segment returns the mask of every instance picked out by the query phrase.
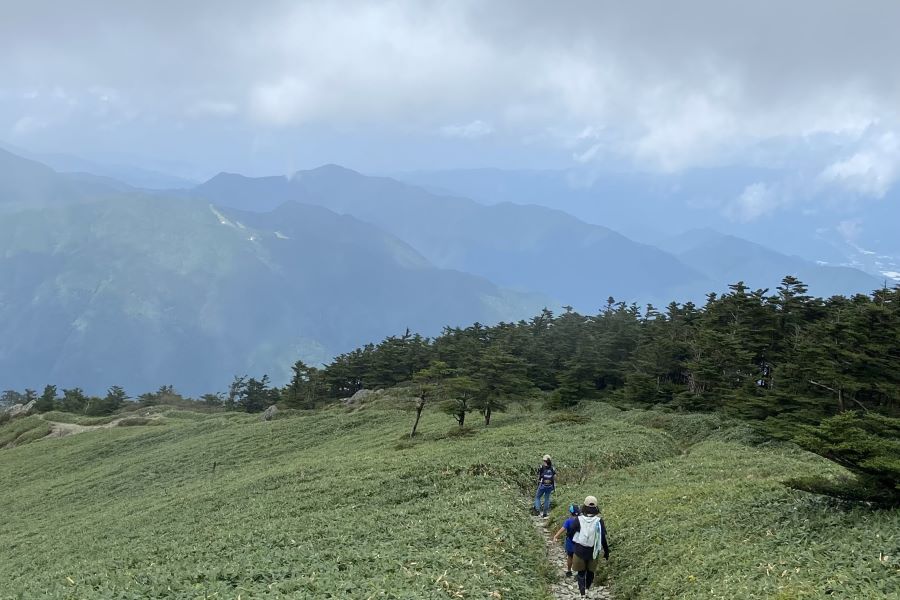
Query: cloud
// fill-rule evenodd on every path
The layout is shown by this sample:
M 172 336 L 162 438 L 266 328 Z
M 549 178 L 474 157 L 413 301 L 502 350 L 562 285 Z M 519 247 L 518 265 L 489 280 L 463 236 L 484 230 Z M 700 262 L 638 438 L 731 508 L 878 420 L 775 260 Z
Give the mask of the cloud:
M 251 101 L 252 114 L 261 121 L 276 125 L 292 124 L 314 119 L 318 115 L 319 107 L 316 96 L 312 87 L 301 80 L 291 77 L 286 77 L 275 83 L 258 84 L 251 92 Z
M 480 120 L 475 120 L 465 124 L 448 125 L 442 126 L 439 130 L 441 134 L 446 137 L 456 138 L 471 139 L 479 138 L 491 134 L 494 130 L 491 125 Z
M 863 229 L 861 219 L 849 219 L 839 222 L 836 228 L 837 231 L 845 241 L 853 243 L 861 236 Z
M 863 148 L 849 156 L 833 163 L 823 170 L 821 174 L 822 179 L 839 183 L 849 189 L 862 195 L 879 198 L 883 197 L 900 176 L 900 141 L 896 132 L 890 131 L 876 136 L 863 144 Z
M 892 25 L 900 20 L 900 4 L 889 0 L 872 0 L 864 11 L 848 3 L 824 5 L 816 0 L 713 3 L 697 0 L 666 4 L 645 0 L 617 4 L 578 0 L 559 6 L 533 0 L 435 2 L 404 0 L 327 2 L 275 0 L 257 6 L 235 0 L 198 0 L 188 3 L 117 3 L 110 0 L 86 0 L 77 4 L 37 0 L 9 5 L 0 24 L 0 67 L 9 96 L 0 106 L 9 123 L 28 115 L 56 119 L 50 91 L 57 87 L 80 105 L 68 115 L 69 136 L 89 138 L 99 119 L 132 123 L 119 142 L 147 138 L 160 124 L 190 117 L 198 123 L 184 125 L 183 139 L 202 139 L 198 132 L 206 118 L 230 118 L 244 126 L 233 133 L 247 147 L 282 134 L 287 148 L 309 130 L 378 130 L 432 136 L 436 145 L 454 137 L 479 136 L 487 126 L 494 137 L 528 141 L 531 152 L 565 156 L 572 162 L 602 162 L 612 157 L 640 168 L 670 172 L 694 167 L 807 159 L 788 152 L 819 136 L 832 136 L 841 153 L 820 160 L 821 182 L 878 196 L 897 178 L 894 155 L 866 133 L 876 126 L 883 135 L 900 136 L 900 81 L 894 64 L 900 45 Z M 90 89 L 116 90 L 106 98 L 116 109 L 100 110 L 103 100 Z M 174 141 L 188 156 L 198 150 Z
M 40 130 L 45 129 L 49 124 L 45 121 L 34 116 L 26 115 L 16 120 L 11 129 L 10 133 L 12 138 L 21 138 Z
M 603 144 L 599 143 L 595 143 L 583 151 L 573 153 L 573 159 L 577 162 L 583 164 L 592 161 L 600 152 L 603 148 Z
M 770 186 L 764 183 L 759 182 L 747 186 L 734 202 L 725 207 L 725 215 L 730 219 L 741 222 L 750 222 L 771 214 L 784 203 L 784 199 Z

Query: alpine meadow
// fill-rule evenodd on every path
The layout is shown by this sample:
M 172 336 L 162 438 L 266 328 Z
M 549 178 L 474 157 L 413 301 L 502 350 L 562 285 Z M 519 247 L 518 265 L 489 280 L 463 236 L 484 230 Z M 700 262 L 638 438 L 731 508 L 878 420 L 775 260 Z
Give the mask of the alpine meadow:
M 651 2 L 386 0 L 150 3 L 0 2 L 0 402 L 0 600 L 900 600 L 900 140 L 899 5 L 893 2 Z

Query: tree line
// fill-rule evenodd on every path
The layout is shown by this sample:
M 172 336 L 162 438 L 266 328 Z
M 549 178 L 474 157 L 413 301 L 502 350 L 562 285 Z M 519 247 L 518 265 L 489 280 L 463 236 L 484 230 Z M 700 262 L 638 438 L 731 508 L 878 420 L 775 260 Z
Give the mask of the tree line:
M 596 314 L 584 315 L 566 306 L 558 315 L 547 309 L 530 319 L 490 326 L 447 327 L 435 339 L 408 332 L 339 355 L 321 368 L 296 361 L 289 384 L 273 387 L 268 378 L 235 377 L 226 393 L 203 395 L 198 401 L 209 407 L 257 412 L 277 403 L 286 408 L 310 409 L 348 397 L 363 389 L 405 388 L 416 412 L 413 436 L 425 406 L 433 403 L 463 427 L 469 414 L 475 411 L 488 426 L 492 416 L 514 401 L 539 399 L 552 409 L 568 409 L 596 399 L 634 407 L 656 407 L 684 411 L 717 411 L 749 422 L 769 437 L 792 440 L 855 471 L 863 488 L 900 498 L 900 292 L 900 285 L 850 297 L 813 298 L 801 281 L 789 276 L 772 292 L 735 283 L 723 294 L 710 293 L 704 306 L 673 302 L 663 308 L 623 303 L 610 297 Z M 105 397 L 86 397 L 79 389 L 64 390 L 59 398 L 51 385 L 40 396 L 28 389 L 23 398 L 38 399 L 38 410 L 58 409 L 87 414 L 106 414 L 120 408 L 126 397 L 122 388 L 111 388 Z M 136 398 L 142 405 L 187 402 L 168 385 L 154 392 Z
M 597 399 L 633 407 L 656 407 L 686 411 L 715 411 L 749 422 L 768 437 L 793 441 L 852 470 L 858 478 L 848 483 L 798 482 L 799 486 L 844 496 L 895 502 L 900 498 L 900 286 L 852 296 L 813 297 L 799 279 L 788 275 L 775 290 L 750 289 L 740 281 L 723 294 L 708 294 L 705 306 L 673 302 L 663 308 L 629 304 L 609 298 L 596 314 L 584 315 L 567 306 L 559 315 L 546 309 L 529 320 L 487 326 L 449 327 L 433 340 L 408 333 L 340 355 L 321 369 L 299 362 L 294 365 L 294 378 L 281 394 L 285 405 L 307 409 L 362 390 L 409 386 L 416 400 L 416 424 L 427 400 L 433 399 L 462 426 L 468 412 L 477 411 L 488 425 L 492 414 L 516 399 L 539 398 L 550 408 L 565 409 Z

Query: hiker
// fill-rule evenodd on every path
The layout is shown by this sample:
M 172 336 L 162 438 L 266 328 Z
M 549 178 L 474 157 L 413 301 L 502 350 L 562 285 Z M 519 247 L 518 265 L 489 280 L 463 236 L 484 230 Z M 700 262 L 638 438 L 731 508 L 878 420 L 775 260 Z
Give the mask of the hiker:
M 598 557 L 602 552 L 604 559 L 608 560 L 609 552 L 606 536 L 606 527 L 600 514 L 596 497 L 592 496 L 587 496 L 581 509 L 581 513 L 572 525 L 574 550 L 572 565 L 577 574 L 578 585 L 581 597 L 586 597 L 586 592 L 591 586 L 594 580 Z
M 570 515 L 552 538 L 553 542 L 557 542 L 560 535 L 566 533 L 565 543 L 566 563 L 567 569 L 565 573 L 567 577 L 571 577 L 573 573 L 572 568 L 574 549 L 573 537 L 575 532 L 574 525 L 580 512 L 579 506 L 573 502 L 569 507 L 569 513 Z
M 542 464 L 537 470 L 537 480 L 538 486 L 534 503 L 534 514 L 541 512 L 545 519 L 550 508 L 550 498 L 551 494 L 555 488 L 555 480 L 556 472 L 552 464 L 550 455 L 544 455 Z M 543 508 L 541 505 L 541 500 L 543 496 Z

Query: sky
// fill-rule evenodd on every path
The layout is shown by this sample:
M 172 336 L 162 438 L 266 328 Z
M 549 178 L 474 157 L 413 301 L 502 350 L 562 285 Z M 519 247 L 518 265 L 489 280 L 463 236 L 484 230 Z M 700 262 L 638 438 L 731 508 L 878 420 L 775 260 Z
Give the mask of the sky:
M 892 0 L 640 2 L 496 0 L 324 2 L 211 0 L 135 2 L 85 0 L 78 2 L 0 0 L 0 142 L 39 152 L 65 152 L 96 159 L 168 167 L 169 172 L 201 178 L 225 170 L 255 175 L 290 172 L 332 162 L 369 172 L 470 167 L 557 168 L 598 166 L 662 173 L 729 165 L 793 169 L 818 183 L 873 198 L 881 198 L 900 177 L 900 4 Z M 735 218 L 751 218 L 780 200 L 771 187 L 749 186 L 734 204 Z

